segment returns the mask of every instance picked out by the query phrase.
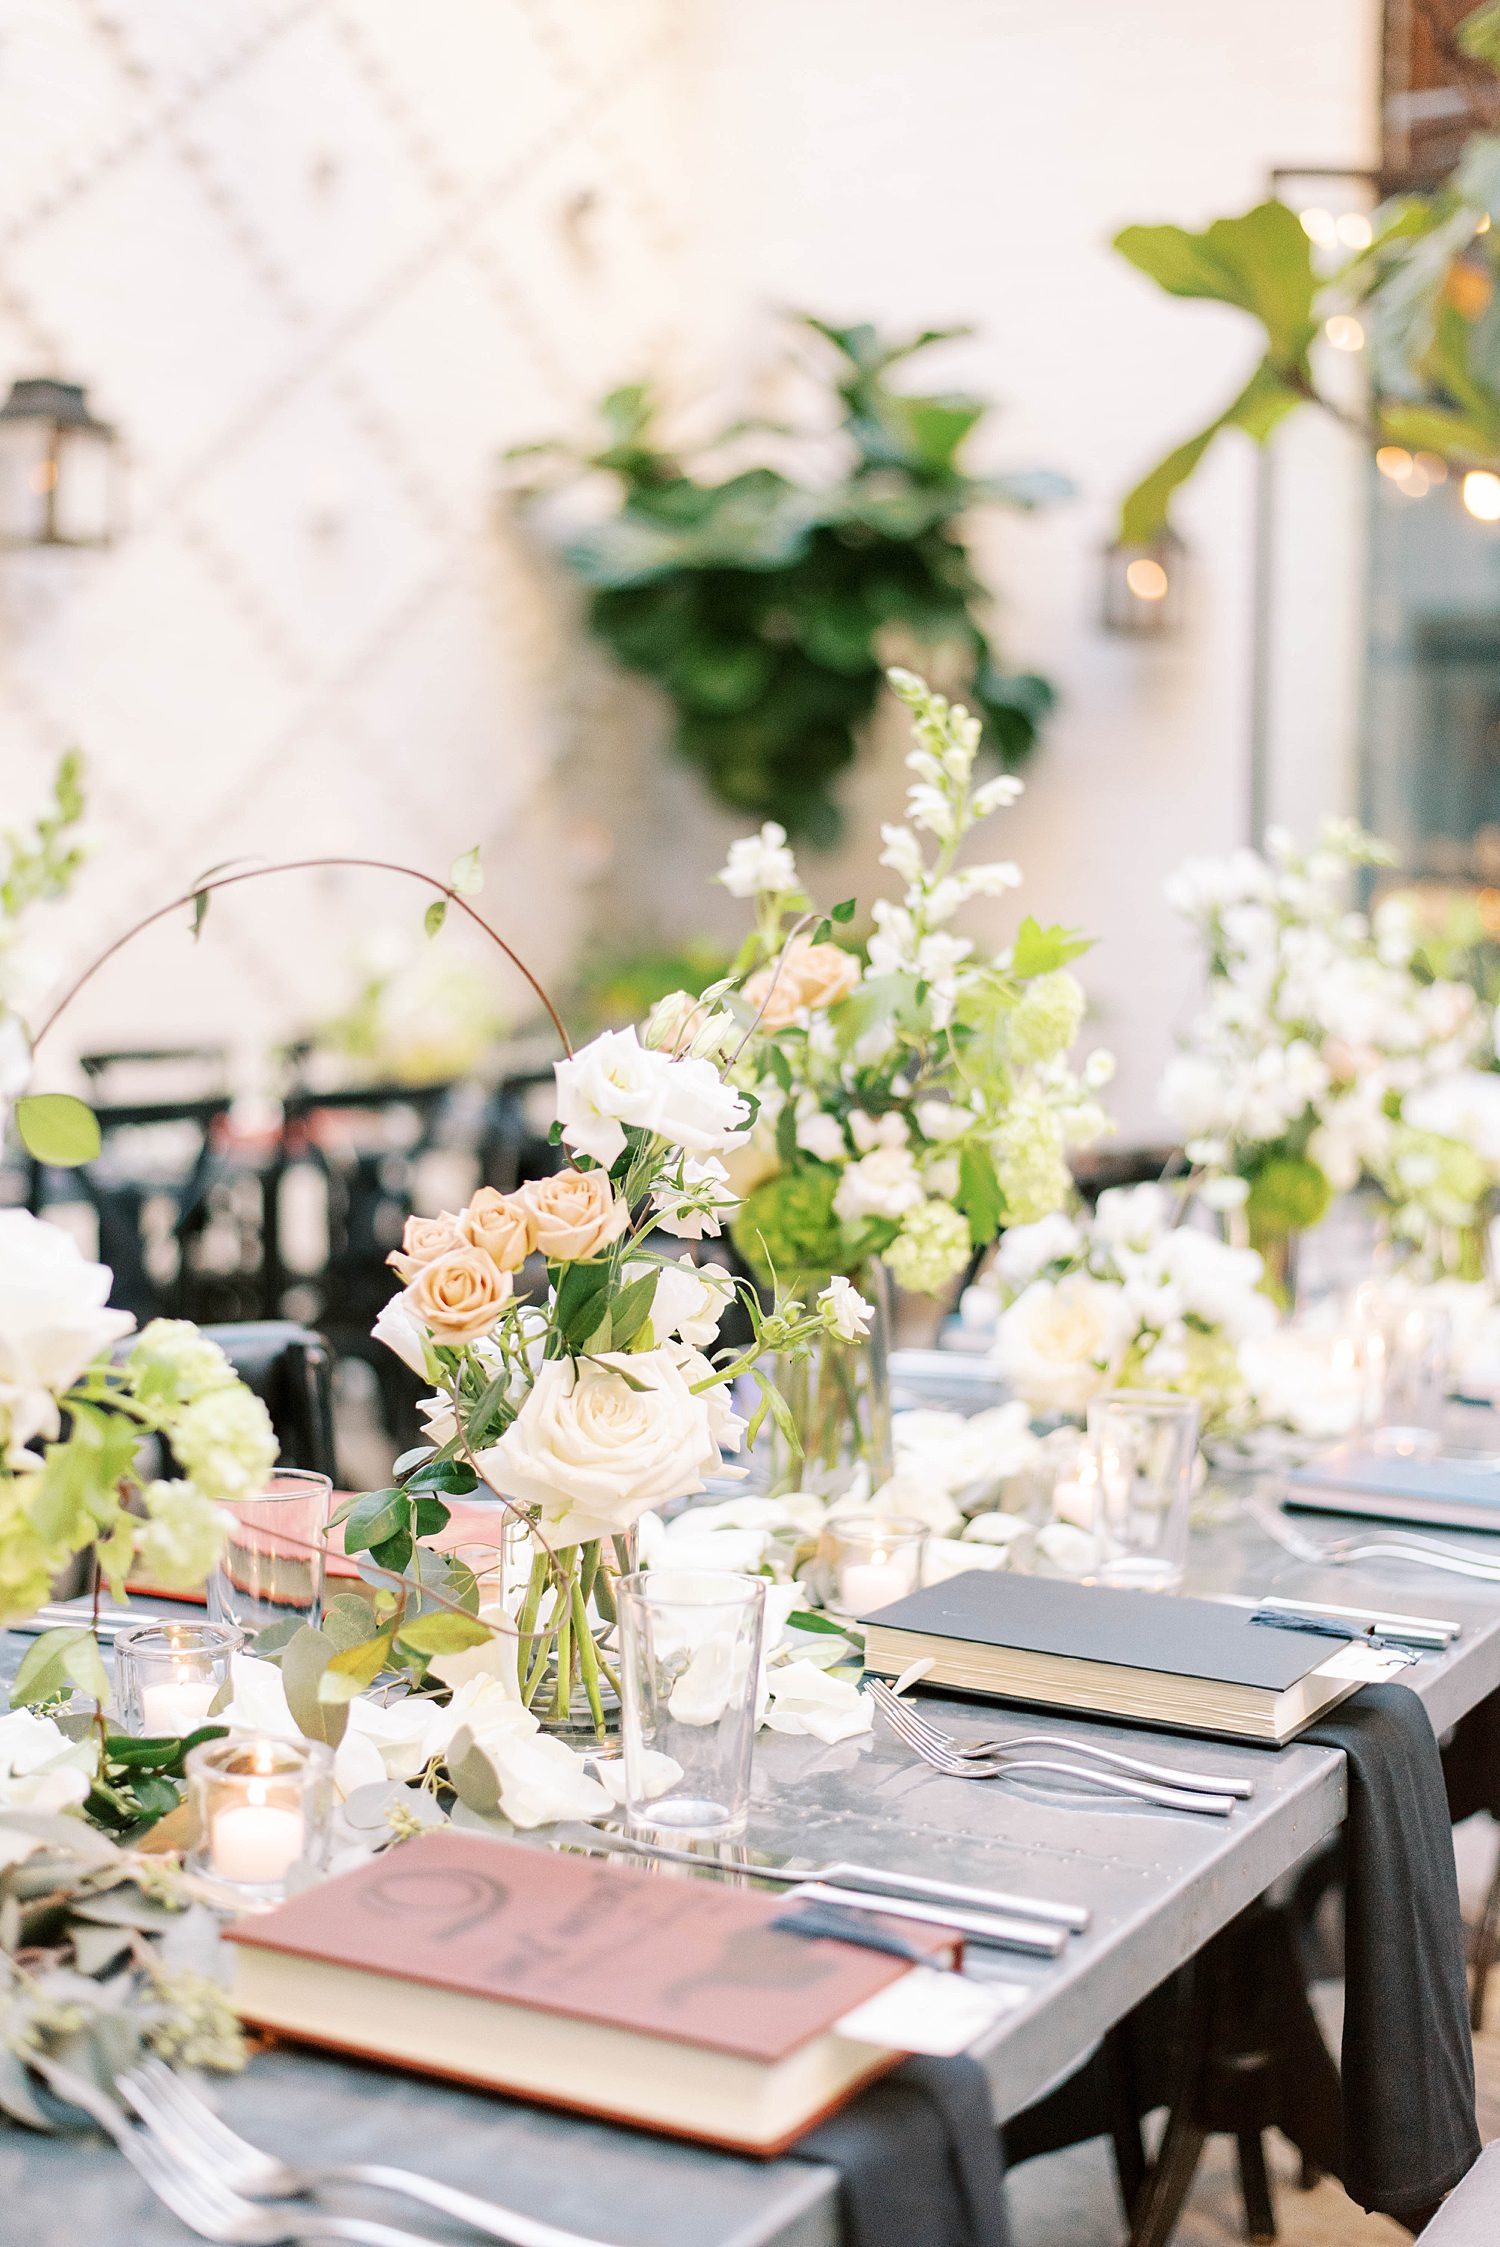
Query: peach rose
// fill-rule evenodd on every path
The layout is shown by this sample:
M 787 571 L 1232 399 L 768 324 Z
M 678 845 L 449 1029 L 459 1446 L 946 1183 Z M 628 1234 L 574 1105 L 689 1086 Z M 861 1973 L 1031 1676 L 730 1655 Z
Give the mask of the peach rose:
M 514 1286 L 509 1274 L 501 1272 L 489 1254 L 466 1242 L 424 1266 L 404 1291 L 404 1301 L 414 1320 L 428 1328 L 437 1342 L 458 1347 L 490 1333 Z
M 617 1239 L 628 1223 L 628 1207 L 615 1195 L 606 1171 L 570 1169 L 530 1182 L 521 1188 L 517 1197 L 528 1209 L 532 1244 L 551 1261 L 575 1261 L 595 1256 Z
M 476 1191 L 459 1220 L 463 1236 L 470 1244 L 488 1254 L 502 1272 L 512 1273 L 522 1265 L 532 1246 L 529 1212 L 520 1196 L 504 1196 L 491 1186 Z
M 860 978 L 860 963 L 854 955 L 834 943 L 813 944 L 805 937 L 797 937 L 788 947 L 778 975 L 774 963 L 751 977 L 744 987 L 744 1001 L 760 1014 L 759 1028 L 770 1031 L 787 1026 L 802 1010 L 827 1009 L 849 994 Z
M 406 1219 L 400 1249 L 390 1253 L 386 1260 L 406 1283 L 410 1283 L 425 1266 L 465 1244 L 460 1218 L 450 1212 L 429 1218 L 413 1215 Z

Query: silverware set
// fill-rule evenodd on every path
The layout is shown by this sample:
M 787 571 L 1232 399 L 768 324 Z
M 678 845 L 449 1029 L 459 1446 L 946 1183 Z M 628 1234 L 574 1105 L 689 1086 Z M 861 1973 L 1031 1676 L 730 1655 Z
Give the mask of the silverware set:
M 1245 1512 L 1276 1543 L 1291 1556 L 1309 1564 L 1338 1567 L 1380 1558 L 1500 1585 L 1500 1557 L 1491 1559 L 1418 1533 L 1387 1529 L 1320 1539 L 1291 1523 L 1276 1509 L 1254 1499 L 1245 1500 Z
M 521 2214 L 421 2175 L 380 2164 L 347 2164 L 300 2168 L 282 2162 L 233 2132 L 196 2093 L 159 2060 L 147 2058 L 118 2078 L 117 2088 L 138 2119 L 132 2121 L 99 2085 L 38 2056 L 29 2064 L 57 2098 L 82 2110 L 108 2135 L 154 2194 L 191 2230 L 206 2239 L 240 2247 L 285 2247 L 297 2242 L 346 2242 L 351 2247 L 434 2247 L 429 2237 L 363 2218 L 339 2215 L 306 2205 L 303 2197 L 328 2185 L 357 2186 L 390 2192 L 425 2205 L 511 2247 L 605 2247 L 602 2242 Z
M 971 1780 L 990 1780 L 1037 1773 L 1064 1777 L 1114 1795 L 1166 1808 L 1223 1818 L 1253 1793 L 1253 1781 L 1186 1771 L 1107 1750 L 1077 1736 L 1031 1733 L 964 1743 L 932 1724 L 882 1680 L 870 1679 L 866 1688 L 890 1729 L 926 1763 L 946 1776 Z M 1039 1747 L 1066 1752 L 1045 1759 L 1028 1752 Z

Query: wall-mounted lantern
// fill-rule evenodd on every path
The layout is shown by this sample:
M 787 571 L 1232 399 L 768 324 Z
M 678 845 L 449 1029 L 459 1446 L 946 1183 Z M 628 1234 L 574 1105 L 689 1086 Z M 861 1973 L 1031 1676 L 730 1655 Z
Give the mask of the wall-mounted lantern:
M 1104 558 L 1102 621 L 1107 631 L 1139 637 L 1162 637 L 1175 631 L 1182 622 L 1186 551 L 1181 540 L 1170 530 L 1148 544 L 1115 543 L 1106 548 Z
M 0 547 L 100 547 L 109 544 L 119 527 L 118 439 L 114 427 L 91 414 L 83 386 L 52 378 L 17 379 L 0 411 Z

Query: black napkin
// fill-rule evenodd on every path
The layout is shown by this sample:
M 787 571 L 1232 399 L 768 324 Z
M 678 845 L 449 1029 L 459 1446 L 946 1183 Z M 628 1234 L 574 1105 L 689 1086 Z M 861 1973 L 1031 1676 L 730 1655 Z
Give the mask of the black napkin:
M 1010 2247 L 1000 2143 L 984 2070 L 971 2058 L 917 2056 L 905 2061 L 795 2143 L 791 2155 L 838 2169 L 843 2247 L 998 2247 Z
M 1299 1738 L 1345 1751 L 1348 1767 L 1345 2015 L 1342 2050 L 1344 2186 L 1364 2209 L 1396 2216 L 1429 2209 L 1460 2180 L 1480 2154 L 1462 1924 L 1448 1807 L 1437 1742 L 1421 1700 L 1403 1684 L 1371 1684 Z

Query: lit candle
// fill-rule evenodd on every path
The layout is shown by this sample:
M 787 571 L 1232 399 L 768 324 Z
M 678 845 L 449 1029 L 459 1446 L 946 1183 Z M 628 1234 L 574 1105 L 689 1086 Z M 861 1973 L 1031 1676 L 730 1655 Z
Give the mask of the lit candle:
M 194 1678 L 187 1664 L 174 1664 L 170 1679 L 143 1686 L 141 1696 L 142 1724 L 147 1736 L 167 1736 L 186 1735 L 206 1721 L 217 1690 L 215 1678 Z
M 216 1812 L 210 1828 L 211 1870 L 223 1879 L 244 1885 L 262 1885 L 282 1881 L 304 1852 L 307 1831 L 301 1809 L 273 1804 L 267 1799 L 269 1791 L 266 1781 L 249 1780 L 245 1802 Z
M 875 1545 L 863 1560 L 843 1563 L 840 1573 L 841 1605 L 848 1614 L 857 1615 L 873 1612 L 915 1589 L 919 1555 L 909 1549 L 893 1552 Z

